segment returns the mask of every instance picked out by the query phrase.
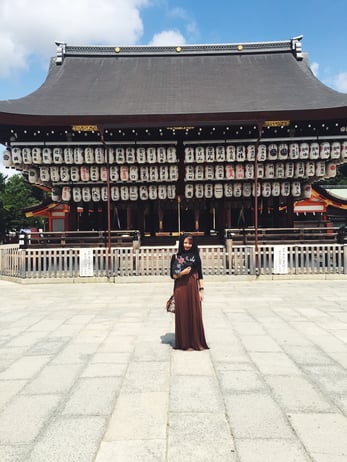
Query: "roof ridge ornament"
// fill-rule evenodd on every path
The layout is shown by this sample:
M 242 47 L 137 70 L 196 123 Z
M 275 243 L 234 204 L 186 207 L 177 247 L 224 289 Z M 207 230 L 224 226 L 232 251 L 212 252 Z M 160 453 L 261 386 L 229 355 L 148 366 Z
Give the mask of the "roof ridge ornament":
M 66 48 L 66 43 L 57 41 L 55 43 L 57 47 L 56 53 L 57 53 L 56 59 L 56 63 L 57 65 L 61 65 L 63 62 L 65 54 Z
M 291 40 L 291 45 L 294 55 L 295 56 L 297 60 L 302 60 L 303 58 L 302 46 L 301 41 L 303 39 L 303 35 L 298 35 L 300 36 L 293 37 Z

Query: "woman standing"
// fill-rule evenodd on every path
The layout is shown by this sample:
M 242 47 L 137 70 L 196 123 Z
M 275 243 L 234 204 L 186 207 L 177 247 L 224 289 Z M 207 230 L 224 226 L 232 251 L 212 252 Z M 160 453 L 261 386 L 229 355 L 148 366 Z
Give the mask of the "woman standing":
M 191 234 L 183 234 L 179 240 L 178 253 L 172 256 L 170 270 L 171 277 L 174 281 L 175 315 L 175 348 L 183 350 L 201 350 L 208 349 L 205 337 L 202 318 L 203 282 L 203 278 L 201 260 L 199 254 L 199 250 L 194 238 Z

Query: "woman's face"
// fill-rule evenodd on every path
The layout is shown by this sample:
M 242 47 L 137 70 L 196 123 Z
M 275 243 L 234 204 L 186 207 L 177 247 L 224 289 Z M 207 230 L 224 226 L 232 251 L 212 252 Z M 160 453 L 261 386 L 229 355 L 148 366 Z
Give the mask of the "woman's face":
M 185 252 L 186 251 L 187 251 L 191 250 L 192 246 L 192 240 L 189 238 L 185 238 L 183 244 Z

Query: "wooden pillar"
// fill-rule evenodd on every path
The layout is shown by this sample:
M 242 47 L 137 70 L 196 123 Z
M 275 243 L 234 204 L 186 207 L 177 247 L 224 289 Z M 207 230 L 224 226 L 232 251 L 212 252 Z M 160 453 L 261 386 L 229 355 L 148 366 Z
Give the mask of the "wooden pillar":
M 195 208 L 194 211 L 194 229 L 195 231 L 199 231 L 200 225 L 199 221 L 200 215 L 200 210 L 197 208 Z
M 131 207 L 128 206 L 126 210 L 127 222 L 127 229 L 131 229 L 133 228 L 132 217 L 132 211 Z
M 163 214 L 164 216 L 163 210 L 159 202 L 158 206 L 158 210 L 159 226 L 159 232 L 162 232 L 163 230 Z

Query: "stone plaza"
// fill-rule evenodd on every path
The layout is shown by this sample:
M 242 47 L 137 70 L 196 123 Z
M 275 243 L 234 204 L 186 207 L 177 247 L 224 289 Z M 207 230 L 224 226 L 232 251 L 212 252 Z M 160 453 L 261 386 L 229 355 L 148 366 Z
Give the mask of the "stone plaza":
M 210 349 L 202 352 L 185 352 L 174 349 L 174 316 L 164 311 L 165 303 L 172 291 L 172 282 L 169 278 L 153 277 L 139 280 L 118 278 L 115 283 L 53 283 L 20 284 L 0 279 L 0 462 L 7 462 L 278 462 L 347 462 L 347 287 L 345 279 L 307 279 L 273 280 L 206 276 L 203 312 L 206 335 Z

